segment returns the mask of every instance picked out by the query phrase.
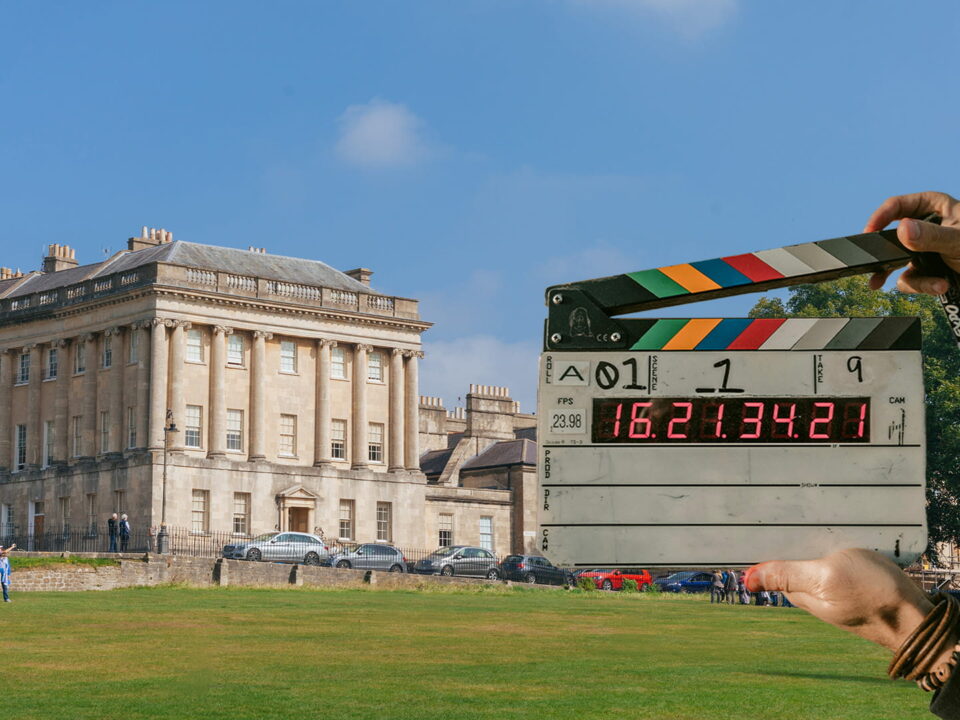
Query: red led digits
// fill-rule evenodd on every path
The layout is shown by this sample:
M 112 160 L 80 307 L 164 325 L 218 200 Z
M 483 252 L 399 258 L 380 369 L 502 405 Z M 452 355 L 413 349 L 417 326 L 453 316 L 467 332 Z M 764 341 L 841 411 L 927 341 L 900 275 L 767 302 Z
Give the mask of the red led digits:
M 847 398 L 816 396 L 784 398 L 595 398 L 591 425 L 592 441 L 596 443 L 655 444 L 688 443 L 741 444 L 870 443 L 870 399 L 865 397 Z
M 722 428 L 725 404 L 722 402 L 707 402 L 703 407 L 703 411 L 700 426 L 700 437 L 707 441 L 711 439 L 720 439 L 724 436 L 722 432 Z
M 677 425 L 685 425 L 690 421 L 693 411 L 693 402 L 673 402 L 674 409 L 680 408 L 683 412 L 682 417 L 675 417 L 669 422 L 667 430 L 667 437 L 670 439 L 687 439 L 687 432 L 677 432 Z
M 651 437 L 652 422 L 646 411 L 646 410 L 652 406 L 652 402 L 634 402 L 631 412 L 631 421 L 628 432 L 629 439 L 646 439 Z M 642 428 L 639 432 L 636 429 L 638 425 Z
M 844 420 L 841 435 L 843 439 L 859 439 L 863 437 L 866 427 L 867 404 L 859 402 L 847 402 L 844 407 Z
M 771 437 L 775 439 L 794 439 L 795 434 L 794 427 L 796 417 L 797 403 L 792 403 L 774 402 L 772 419 L 773 421 L 773 427 L 771 433 Z M 784 406 L 789 406 L 785 417 L 782 416 Z
M 746 440 L 751 439 L 757 439 L 761 438 L 762 421 L 764 414 L 764 403 L 760 402 L 744 402 L 744 409 L 740 429 L 740 439 Z M 747 417 L 747 411 L 757 414 L 755 417 Z M 753 429 L 747 432 L 747 425 L 751 425 Z
M 811 440 L 827 440 L 831 439 L 832 422 L 834 417 L 835 403 L 831 402 L 814 402 L 814 416 L 810 423 L 809 436 Z M 825 410 L 824 417 L 816 417 L 820 410 Z

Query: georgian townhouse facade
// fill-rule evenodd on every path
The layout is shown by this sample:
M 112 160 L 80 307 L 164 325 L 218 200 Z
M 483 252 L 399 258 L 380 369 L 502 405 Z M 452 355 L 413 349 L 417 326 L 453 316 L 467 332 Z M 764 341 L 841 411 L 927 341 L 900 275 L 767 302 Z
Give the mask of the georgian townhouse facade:
M 431 325 L 419 318 L 417 301 L 372 291 L 369 270 L 338 271 L 318 261 L 173 240 L 170 232 L 144 229 L 124 250 L 99 263 L 79 265 L 70 247 L 51 244 L 41 271 L 24 274 L 0 267 L 0 537 L 66 533 L 103 536 L 110 513 L 128 513 L 134 532 L 166 524 L 200 537 L 216 533 L 255 534 L 275 530 L 321 532 L 328 541 L 391 542 L 407 548 L 431 548 L 447 537 L 505 554 L 529 547 L 535 526 L 535 484 L 486 482 L 486 469 L 462 484 L 452 463 L 442 480 L 421 472 L 421 448 L 460 442 L 457 466 L 493 443 L 510 437 L 519 412 L 502 387 L 471 386 L 466 408 L 448 412 L 418 392 L 422 333 Z M 533 416 L 522 416 L 519 425 L 531 426 Z

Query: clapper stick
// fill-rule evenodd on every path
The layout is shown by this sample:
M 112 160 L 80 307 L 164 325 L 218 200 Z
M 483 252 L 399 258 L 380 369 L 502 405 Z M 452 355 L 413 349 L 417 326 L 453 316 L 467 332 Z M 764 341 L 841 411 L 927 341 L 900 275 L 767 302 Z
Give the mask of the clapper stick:
M 937 253 L 916 253 L 905 248 L 897 239 L 896 230 L 885 230 L 682 264 L 553 286 L 546 290 L 546 301 L 549 308 L 544 341 L 544 350 L 607 349 L 631 348 L 656 321 L 642 319 L 616 320 L 616 316 L 720 298 L 833 280 L 859 274 L 889 272 L 910 262 L 922 273 L 948 279 L 949 291 L 939 298 L 960 349 L 960 276 L 948 267 Z M 939 222 L 939 216 L 927 216 L 926 222 Z

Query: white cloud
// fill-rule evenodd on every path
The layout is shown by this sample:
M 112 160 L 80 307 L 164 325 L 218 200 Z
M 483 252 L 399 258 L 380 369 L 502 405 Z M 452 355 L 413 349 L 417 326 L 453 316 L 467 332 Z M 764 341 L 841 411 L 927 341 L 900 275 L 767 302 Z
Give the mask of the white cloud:
M 523 412 L 535 412 L 539 349 L 538 342 L 532 340 L 514 343 L 505 342 L 489 335 L 476 335 L 449 340 L 424 343 L 425 357 L 421 364 L 420 390 L 422 394 L 442 397 L 448 410 L 462 404 L 471 383 L 510 387 L 512 399 L 519 401 Z
M 585 7 L 610 10 L 630 15 L 639 20 L 654 18 L 664 22 L 681 35 L 689 39 L 693 39 L 719 27 L 728 21 L 736 14 L 738 7 L 738 0 L 571 0 L 574 4 Z
M 368 168 L 385 168 L 412 165 L 426 158 L 431 151 L 422 136 L 423 122 L 404 105 L 375 99 L 366 104 L 349 106 L 340 118 L 340 136 L 334 149 L 340 158 L 349 163 Z
M 640 269 L 645 266 L 644 253 L 639 251 L 633 256 L 603 240 L 599 240 L 572 254 L 547 258 L 536 270 L 543 285 L 550 285 L 615 275 Z

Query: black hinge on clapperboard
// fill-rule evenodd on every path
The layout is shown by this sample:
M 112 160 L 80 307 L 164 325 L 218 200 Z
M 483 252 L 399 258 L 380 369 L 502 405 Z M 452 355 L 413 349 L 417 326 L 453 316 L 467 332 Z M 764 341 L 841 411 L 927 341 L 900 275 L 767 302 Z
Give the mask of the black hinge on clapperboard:
M 960 275 L 947 266 L 938 254 L 911 252 L 900 243 L 894 230 L 885 230 L 749 253 L 558 285 L 546 289 L 547 318 L 545 326 L 544 350 L 592 350 L 649 349 L 656 346 L 662 325 L 671 321 L 642 318 L 614 319 L 619 315 L 735 295 L 827 281 L 866 273 L 887 272 L 910 262 L 922 275 L 947 278 L 949 288 L 939 299 L 960 350 Z M 929 215 L 923 221 L 940 223 L 940 216 Z M 914 322 L 914 334 L 919 332 L 918 323 Z

